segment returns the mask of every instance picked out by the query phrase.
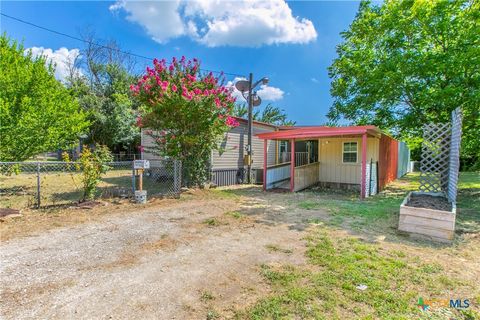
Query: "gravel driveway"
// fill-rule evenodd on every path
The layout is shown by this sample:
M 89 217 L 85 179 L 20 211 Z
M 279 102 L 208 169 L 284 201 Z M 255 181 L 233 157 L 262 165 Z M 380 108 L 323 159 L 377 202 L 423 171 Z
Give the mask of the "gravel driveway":
M 194 199 L 178 202 L 168 206 L 115 214 L 100 222 L 90 222 L 67 228 L 54 229 L 37 235 L 19 239 L 12 239 L 0 245 L 1 307 L 2 318 L 9 319 L 45 318 L 52 319 L 205 319 L 208 312 L 217 312 L 226 317 L 233 315 L 234 309 L 243 308 L 269 292 L 260 274 L 260 265 L 280 263 L 304 264 L 304 245 L 302 228 L 298 228 L 296 216 L 286 208 L 272 205 L 259 199 L 245 198 L 240 201 L 236 199 Z M 244 213 L 241 217 L 228 214 L 233 210 Z

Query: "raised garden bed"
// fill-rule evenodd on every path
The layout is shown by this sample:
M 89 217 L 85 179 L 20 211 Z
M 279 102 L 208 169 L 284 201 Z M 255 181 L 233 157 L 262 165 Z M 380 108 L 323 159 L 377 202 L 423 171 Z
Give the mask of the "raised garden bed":
M 451 242 L 454 237 L 455 228 L 456 208 L 455 203 L 450 203 L 443 193 L 433 193 L 411 192 L 406 197 L 400 207 L 399 225 L 398 229 L 409 233 L 424 236 L 436 241 L 443 242 Z

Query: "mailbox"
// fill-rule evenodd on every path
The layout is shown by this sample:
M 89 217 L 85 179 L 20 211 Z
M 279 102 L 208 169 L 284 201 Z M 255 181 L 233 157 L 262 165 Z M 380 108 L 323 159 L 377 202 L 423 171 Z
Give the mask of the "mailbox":
M 134 160 L 134 169 L 149 169 L 150 167 L 150 162 L 147 160 Z

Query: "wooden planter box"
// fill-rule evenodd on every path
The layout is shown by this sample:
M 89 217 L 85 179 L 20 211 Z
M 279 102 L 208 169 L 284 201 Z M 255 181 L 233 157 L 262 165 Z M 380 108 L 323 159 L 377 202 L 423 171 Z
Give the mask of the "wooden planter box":
M 456 204 L 452 202 L 452 212 L 446 211 L 406 206 L 413 194 L 427 194 L 433 196 L 445 197 L 443 193 L 432 193 L 410 192 L 404 200 L 400 207 L 399 225 L 398 229 L 409 233 L 424 236 L 436 241 L 449 243 L 453 241 L 455 230 Z

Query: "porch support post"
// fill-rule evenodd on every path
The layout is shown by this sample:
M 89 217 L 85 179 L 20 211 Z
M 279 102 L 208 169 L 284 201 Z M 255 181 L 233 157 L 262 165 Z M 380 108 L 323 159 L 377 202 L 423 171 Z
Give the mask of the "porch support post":
M 264 154 L 263 172 L 263 190 L 266 191 L 267 185 L 267 180 L 266 182 L 267 176 L 267 141 L 269 140 L 265 139 L 264 140 L 264 151 L 263 156 Z
M 365 132 L 362 136 L 362 144 L 361 173 L 361 199 L 364 199 L 366 195 L 366 174 L 367 144 L 367 135 Z
M 295 139 L 291 139 L 290 141 L 291 145 L 291 162 L 290 175 L 291 173 L 290 182 L 290 191 L 293 192 L 294 190 L 294 186 L 295 180 L 294 182 L 295 172 Z

